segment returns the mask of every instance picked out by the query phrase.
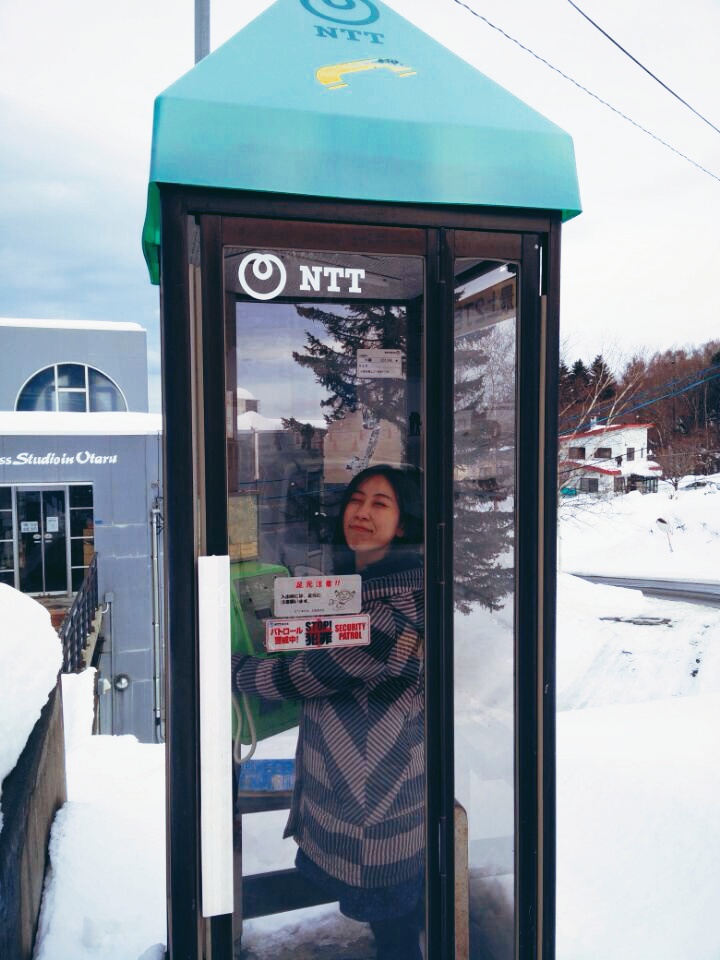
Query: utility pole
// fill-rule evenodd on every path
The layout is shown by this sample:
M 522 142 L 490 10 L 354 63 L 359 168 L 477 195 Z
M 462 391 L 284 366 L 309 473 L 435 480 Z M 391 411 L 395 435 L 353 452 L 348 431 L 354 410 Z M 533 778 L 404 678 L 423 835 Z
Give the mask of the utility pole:
M 210 0 L 195 0 L 195 62 L 196 64 L 210 53 Z

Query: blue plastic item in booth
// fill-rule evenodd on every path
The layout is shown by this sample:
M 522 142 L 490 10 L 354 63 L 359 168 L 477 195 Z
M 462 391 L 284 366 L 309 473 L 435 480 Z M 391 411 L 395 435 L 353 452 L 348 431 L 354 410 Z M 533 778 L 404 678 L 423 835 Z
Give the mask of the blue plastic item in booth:
M 250 760 L 240 766 L 237 773 L 237 790 L 238 794 L 292 791 L 295 781 L 295 761 L 291 759 L 268 759 L 266 760 Z

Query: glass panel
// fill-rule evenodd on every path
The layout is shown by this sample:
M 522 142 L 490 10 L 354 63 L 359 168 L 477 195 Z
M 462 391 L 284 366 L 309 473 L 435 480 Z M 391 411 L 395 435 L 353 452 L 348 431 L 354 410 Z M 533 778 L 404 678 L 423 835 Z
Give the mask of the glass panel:
M 20 591 L 27 593 L 39 593 L 43 591 L 43 558 L 42 535 L 41 494 L 37 491 L 17 491 L 18 528 L 19 532 L 19 557 Z
M 86 391 L 66 391 L 60 390 L 58 393 L 58 409 L 63 412 L 86 412 Z
M 4 487 L 0 487 L 0 510 L 12 510 L 12 492 L 11 487 L 6 486 Z
M 92 485 L 74 485 L 69 487 L 69 502 L 71 508 L 88 506 L 92 508 L 93 502 L 93 489 Z
M 58 371 L 57 385 L 61 388 L 79 388 L 84 390 L 86 388 L 85 375 L 85 366 L 80 364 L 59 364 Z
M 0 582 L 14 587 L 14 574 L 12 570 L 7 571 L 0 571 Z
M 77 508 L 70 511 L 70 531 L 72 537 L 93 537 L 93 512 L 92 508 Z
M 99 371 L 89 368 L 88 372 L 90 395 L 90 412 L 126 411 L 126 405 L 121 393 L 114 383 L 106 376 Z
M 454 336 L 454 532 L 455 756 L 456 799 L 467 812 L 470 922 L 470 957 L 509 960 L 514 957 L 514 688 L 513 555 L 515 455 L 516 274 L 513 265 L 469 259 L 456 261 Z
M 74 566 L 88 566 L 92 558 L 94 550 L 94 546 L 92 538 L 90 539 L 75 539 L 71 540 L 71 564 Z
M 72 574 L 71 580 L 72 584 L 72 591 L 75 592 L 80 589 L 88 569 L 81 567 L 79 568 L 73 568 L 71 572 Z
M 0 513 L 0 540 L 12 539 L 13 533 L 12 512 L 3 510 Z
M 35 410 L 46 411 L 55 410 L 55 372 L 54 367 L 49 367 L 32 377 L 26 385 L 18 399 L 17 410 L 22 411 L 31 411 Z
M 0 541 L 0 568 L 13 570 L 14 565 L 14 558 L 13 541 Z
M 42 493 L 43 503 L 44 525 L 43 537 L 44 557 L 44 591 L 49 592 L 68 591 L 66 540 L 65 494 L 62 490 L 47 490 Z
M 331 904 L 342 894 L 341 909 L 373 923 L 378 941 L 392 956 L 415 955 L 424 918 L 424 734 L 421 353 L 424 303 L 424 263 L 421 258 L 278 250 L 263 254 L 249 248 L 226 248 L 227 343 L 226 418 L 234 650 L 246 655 L 235 674 L 238 747 L 248 754 L 252 719 L 260 742 L 252 760 L 236 767 L 238 846 L 235 852 L 236 882 L 248 904 L 256 875 L 297 865 L 298 892 Z M 288 909 L 286 888 L 267 888 L 261 910 L 279 914 Z M 268 812 L 290 804 L 290 786 L 297 785 L 287 831 L 299 845 L 281 842 L 284 816 Z M 367 956 L 373 936 L 367 926 L 357 928 L 355 949 Z M 244 947 L 263 935 L 246 916 L 242 930 Z M 283 652 L 267 655 L 266 642 Z M 257 699 L 260 690 L 275 699 Z

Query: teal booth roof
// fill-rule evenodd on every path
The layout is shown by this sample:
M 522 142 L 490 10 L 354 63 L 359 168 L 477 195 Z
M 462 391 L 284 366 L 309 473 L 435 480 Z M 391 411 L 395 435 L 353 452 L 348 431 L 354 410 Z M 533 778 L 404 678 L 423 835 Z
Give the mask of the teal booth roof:
M 572 139 L 569 135 L 382 3 L 368 0 L 279 0 L 156 98 L 148 202 L 142 245 L 153 282 L 159 280 L 160 215 L 158 183 L 351 200 L 396 203 L 463 205 L 554 211 L 566 221 L 581 211 Z

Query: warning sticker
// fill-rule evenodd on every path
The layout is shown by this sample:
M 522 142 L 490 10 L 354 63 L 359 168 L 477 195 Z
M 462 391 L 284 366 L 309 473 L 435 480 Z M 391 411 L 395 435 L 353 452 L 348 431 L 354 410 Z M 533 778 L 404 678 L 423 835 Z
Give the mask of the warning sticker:
M 392 378 L 397 379 L 402 378 L 402 363 L 403 355 L 401 350 L 395 349 L 358 349 L 356 354 L 357 368 L 356 372 L 358 379 Z
M 322 615 L 353 614 L 360 612 L 362 583 L 360 574 L 344 575 L 319 575 L 296 577 L 277 577 L 274 581 L 274 615 L 278 618 Z
M 320 617 L 304 619 L 270 619 L 265 622 L 265 644 L 268 652 L 289 651 L 367 645 L 370 641 L 370 616 L 361 614 L 353 616 L 331 617 Z

